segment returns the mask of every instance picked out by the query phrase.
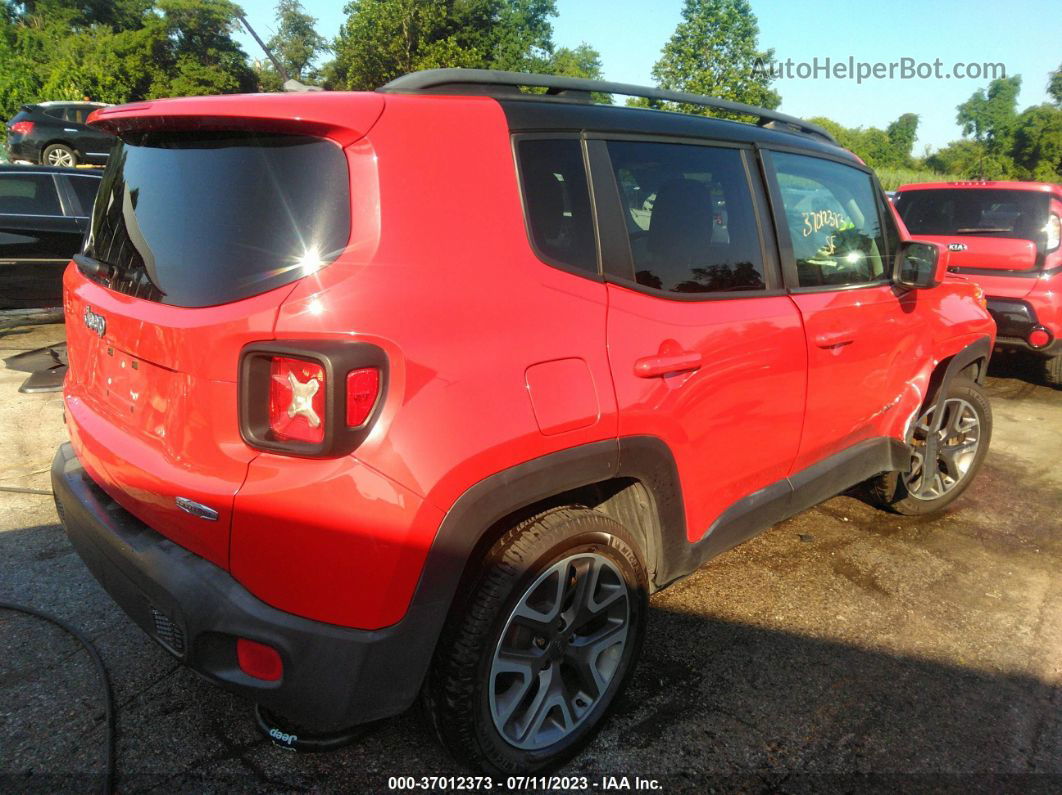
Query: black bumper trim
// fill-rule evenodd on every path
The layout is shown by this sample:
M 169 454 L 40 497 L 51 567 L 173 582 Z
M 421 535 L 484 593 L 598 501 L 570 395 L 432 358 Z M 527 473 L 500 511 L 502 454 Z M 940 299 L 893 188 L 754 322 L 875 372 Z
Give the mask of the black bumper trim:
M 987 302 L 987 309 L 997 324 L 997 337 L 1025 339 L 1032 330 L 1039 326 L 1039 322 L 1035 312 L 1031 305 L 1024 301 L 1015 299 L 1004 299 L 988 297 Z
M 72 544 L 94 576 L 135 622 L 180 661 L 213 681 L 311 729 L 331 730 L 399 714 L 415 700 L 428 665 L 439 628 L 439 609 L 412 607 L 400 623 L 381 630 L 355 630 L 313 621 L 275 609 L 253 596 L 225 571 L 165 538 L 121 508 L 87 474 L 68 443 L 60 445 L 52 464 L 52 482 L 58 511 Z M 280 682 L 266 682 L 249 677 L 237 667 L 234 637 L 245 637 L 269 644 L 281 652 L 285 674 Z M 172 634 L 158 638 L 159 613 L 181 634 L 183 655 L 175 647 Z

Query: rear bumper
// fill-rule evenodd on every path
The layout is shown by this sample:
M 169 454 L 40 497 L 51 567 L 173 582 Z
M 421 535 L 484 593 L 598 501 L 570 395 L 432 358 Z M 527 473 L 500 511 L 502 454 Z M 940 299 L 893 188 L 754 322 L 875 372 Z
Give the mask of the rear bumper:
M 987 301 L 988 309 L 997 325 L 997 338 L 995 344 L 996 348 L 1009 348 L 1033 351 L 1047 355 L 1062 352 L 1062 341 L 1055 330 L 1045 326 L 1038 314 L 1035 306 L 1030 301 L 1007 298 L 988 297 Z M 1038 329 L 1044 329 L 1053 338 L 1047 346 L 1036 348 L 1027 341 L 1030 333 Z
M 26 160 L 35 163 L 39 162 L 40 156 L 40 146 L 26 139 L 22 135 L 14 136 L 8 134 L 6 147 L 8 156 L 10 160 Z
M 86 473 L 69 444 L 62 444 L 52 464 L 52 482 L 58 511 L 72 544 L 94 576 L 131 618 L 174 657 L 209 679 L 311 729 L 333 729 L 379 719 L 404 711 L 417 696 L 438 631 L 438 613 L 412 609 L 398 625 L 375 631 L 349 629 L 309 620 L 275 609 L 253 596 L 224 570 L 163 537 L 116 504 Z M 235 638 L 250 638 L 278 649 L 284 664 L 282 680 L 275 682 L 262 681 L 244 674 L 236 662 Z

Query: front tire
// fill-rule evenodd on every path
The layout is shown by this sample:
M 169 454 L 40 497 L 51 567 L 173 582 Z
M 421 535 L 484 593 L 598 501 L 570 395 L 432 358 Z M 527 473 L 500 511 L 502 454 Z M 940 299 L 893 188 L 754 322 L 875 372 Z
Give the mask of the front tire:
M 624 528 L 606 515 L 584 508 L 558 508 L 526 520 L 505 534 L 492 548 L 469 591 L 462 609 L 456 611 L 444 629 L 425 688 L 424 702 L 440 740 L 459 761 L 495 777 L 546 771 L 570 759 L 593 737 L 618 694 L 623 690 L 638 656 L 645 632 L 648 584 L 644 565 Z
M 57 143 L 46 146 L 41 155 L 41 165 L 67 167 L 71 168 L 76 166 L 78 161 L 77 155 L 75 151 L 67 145 Z
M 934 406 L 922 413 L 916 421 L 911 444 L 912 459 L 908 471 L 887 473 L 871 480 L 868 484 L 872 501 L 903 515 L 923 515 L 940 511 L 960 496 L 974 479 L 988 451 L 992 428 L 992 416 L 989 400 L 979 385 L 965 378 L 955 378 L 949 383 L 941 404 L 944 416 L 936 433 L 936 455 L 927 456 L 927 439 L 935 422 L 938 407 Z

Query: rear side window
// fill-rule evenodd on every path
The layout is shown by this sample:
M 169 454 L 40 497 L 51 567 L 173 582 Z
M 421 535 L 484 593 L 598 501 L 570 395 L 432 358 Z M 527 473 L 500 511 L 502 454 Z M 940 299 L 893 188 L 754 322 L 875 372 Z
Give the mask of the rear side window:
M 870 176 L 864 171 L 830 160 L 786 153 L 771 152 L 796 265 L 799 287 L 840 286 L 877 283 L 887 278 L 888 266 L 886 236 L 882 226 L 876 189 Z
M 119 143 L 113 151 L 94 208 L 85 254 L 101 263 L 99 277 L 113 289 L 145 299 L 185 307 L 200 307 L 237 301 L 295 281 L 334 259 L 348 243 L 350 220 L 348 172 L 341 148 L 332 142 L 311 137 L 242 131 L 238 132 L 148 133 Z
M 516 144 L 529 236 L 538 254 L 551 263 L 597 273 L 596 248 L 587 177 L 579 139 L 524 139 Z
M 643 286 L 675 293 L 713 293 L 765 289 L 763 260 L 748 181 L 739 149 L 664 143 L 612 141 L 607 144 L 623 204 L 637 282 Z
M 47 174 L 9 174 L 0 175 L 0 213 L 7 214 L 38 215 L 63 215 L 53 178 Z
M 68 106 L 65 110 L 64 117 L 67 121 L 77 123 L 84 123 L 88 115 L 93 108 L 87 108 L 84 106 Z
M 1044 238 L 1044 229 L 1048 219 L 1049 196 L 1045 193 L 1031 191 L 974 189 L 934 189 L 905 191 L 896 198 L 896 208 L 910 232 L 917 235 L 972 235 L 1026 239 L 1040 244 Z
M 91 214 L 94 201 L 100 185 L 100 179 L 93 177 L 70 176 L 68 179 L 81 205 L 81 211 L 80 215 L 87 216 Z

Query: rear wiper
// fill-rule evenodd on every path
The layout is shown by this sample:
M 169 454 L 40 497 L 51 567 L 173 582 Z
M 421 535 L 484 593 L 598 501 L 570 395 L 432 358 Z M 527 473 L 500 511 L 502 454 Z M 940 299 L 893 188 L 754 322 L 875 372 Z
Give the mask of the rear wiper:
M 107 281 L 110 279 L 112 268 L 113 267 L 87 255 L 79 253 L 73 256 L 73 260 L 82 274 L 95 281 Z
M 956 230 L 955 234 L 989 234 L 1008 233 L 1012 231 L 1010 228 L 967 228 Z

